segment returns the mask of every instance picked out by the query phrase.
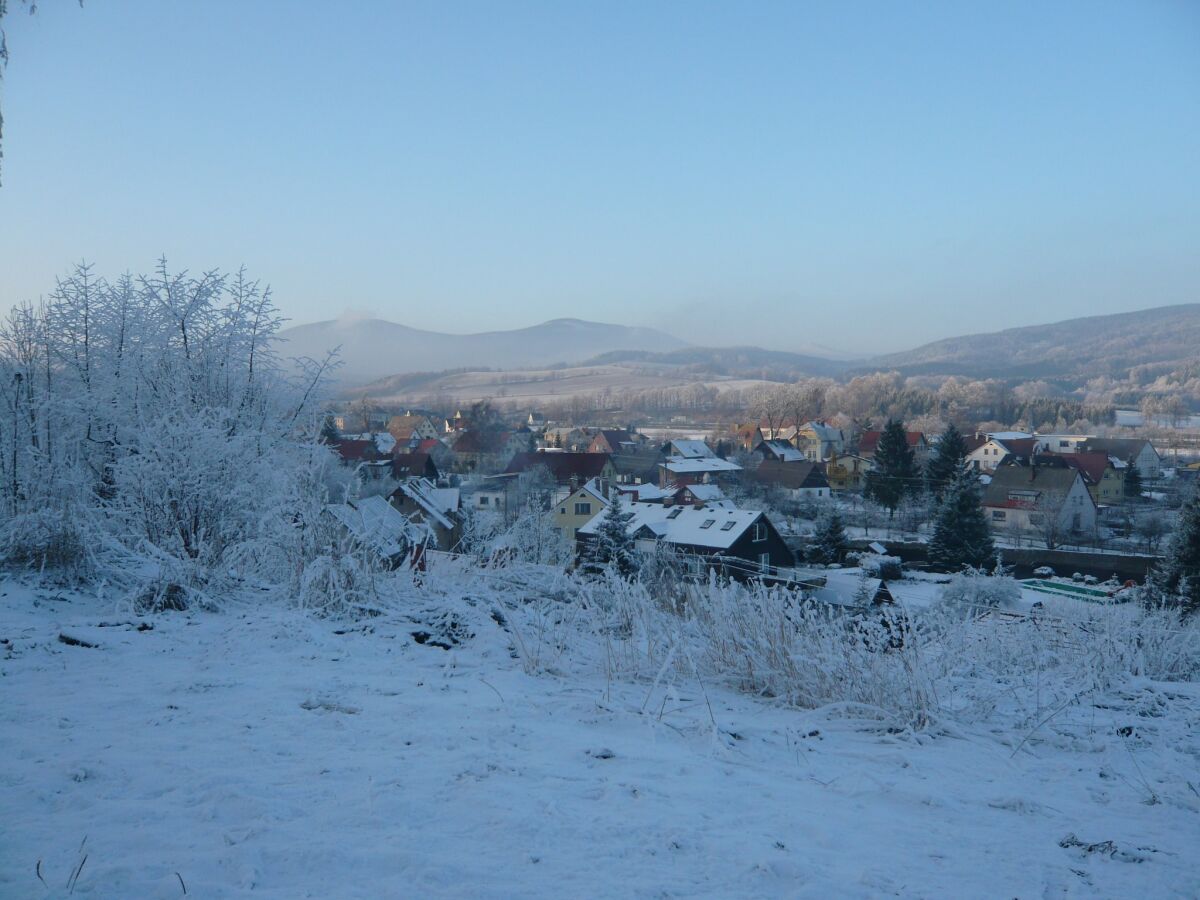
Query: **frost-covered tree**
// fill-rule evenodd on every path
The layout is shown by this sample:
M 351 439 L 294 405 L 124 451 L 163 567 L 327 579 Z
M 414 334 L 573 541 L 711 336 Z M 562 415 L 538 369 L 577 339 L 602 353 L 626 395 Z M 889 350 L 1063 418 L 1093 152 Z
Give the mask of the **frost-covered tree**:
M 625 507 L 620 491 L 614 491 L 609 506 L 599 514 L 600 519 L 586 553 L 585 570 L 592 574 L 600 574 L 606 571 L 614 572 L 625 579 L 636 575 L 640 567 L 641 560 L 629 527 L 634 518 L 634 512 Z
M 1200 484 L 1193 485 L 1181 508 L 1177 524 L 1168 546 L 1160 571 L 1154 580 L 1165 601 L 1172 605 L 1177 605 L 1188 613 L 1200 613 Z
M 961 432 L 951 423 L 946 427 L 934 448 L 926 467 L 926 481 L 929 491 L 940 500 L 946 488 L 954 478 L 955 474 L 967 458 L 968 452 L 965 440 Z
M 1125 471 L 1123 479 L 1123 494 L 1124 498 L 1136 501 L 1141 499 L 1143 484 L 1140 472 L 1137 466 L 1129 465 Z
M 841 519 L 836 509 L 829 509 L 818 521 L 814 539 L 810 549 L 810 556 L 814 562 L 829 565 L 839 562 L 846 548 L 846 536 Z
M 284 585 L 304 562 L 288 555 L 297 545 L 293 537 L 322 507 L 324 478 L 298 474 L 331 461 L 332 453 L 316 443 L 316 395 L 327 363 L 301 365 L 308 376 L 295 380 L 274 350 L 281 321 L 268 290 L 242 273 L 172 273 L 163 260 L 153 274 L 106 281 L 81 264 L 42 303 L 17 306 L 0 326 L 0 540 L 8 560 L 35 563 L 54 547 L 81 546 L 87 565 L 118 585 L 142 576 L 171 580 L 198 594 L 237 578 Z M 300 484 L 312 485 L 312 498 L 297 494 Z M 46 545 L 46 521 L 59 535 Z
M 919 489 L 919 476 L 913 450 L 908 444 L 906 433 L 901 422 L 889 418 L 879 439 L 874 458 L 874 469 L 868 473 L 865 488 L 866 496 L 888 509 L 892 515 L 905 494 Z
M 934 534 L 929 546 L 929 558 L 932 565 L 947 571 L 954 571 L 969 566 L 980 568 L 990 561 L 995 553 L 992 537 L 982 509 L 978 477 L 968 466 L 962 465 L 956 472 L 945 493 L 936 518 Z

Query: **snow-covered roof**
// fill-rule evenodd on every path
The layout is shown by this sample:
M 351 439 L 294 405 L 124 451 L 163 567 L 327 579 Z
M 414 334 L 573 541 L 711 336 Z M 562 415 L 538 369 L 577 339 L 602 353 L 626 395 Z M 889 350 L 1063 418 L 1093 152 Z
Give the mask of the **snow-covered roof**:
M 426 478 L 410 478 L 401 484 L 398 490 L 411 499 L 435 522 L 448 530 L 453 528 L 453 524 L 448 514 L 458 509 L 460 497 L 458 488 L 439 488 Z
M 1018 431 L 1000 431 L 998 432 L 988 432 L 987 437 L 993 440 L 1001 441 L 1029 439 L 1035 436 L 1030 433 Z
M 690 459 L 712 458 L 716 455 L 704 440 L 692 440 L 678 439 L 670 442 L 673 456 Z
M 674 474 L 687 474 L 740 471 L 742 467 L 735 463 L 715 457 L 694 458 L 678 456 L 669 456 L 660 466 Z
M 761 443 L 770 454 L 779 460 L 785 462 L 791 462 L 802 461 L 806 458 L 803 452 L 802 452 L 786 440 L 777 439 L 773 440 L 766 440 Z
M 709 502 L 725 499 L 725 495 L 720 486 L 713 484 L 696 484 L 687 486 L 687 490 L 698 500 Z
M 646 482 L 637 484 L 615 484 L 614 486 L 624 494 L 632 495 L 641 501 L 648 501 L 661 500 L 667 497 L 673 496 L 676 491 L 675 487 L 662 488 L 651 482 Z
M 840 441 L 843 437 L 841 430 L 827 424 L 818 422 L 808 422 L 800 431 L 811 430 L 816 437 L 822 441 Z
M 590 495 L 602 504 L 606 506 L 609 502 L 598 478 L 591 478 L 575 493 L 584 492 Z
M 428 533 L 426 529 L 411 521 L 392 506 L 382 496 L 372 496 L 352 503 L 334 504 L 326 506 L 326 511 L 345 527 L 349 533 L 384 557 L 390 558 L 407 552 L 408 548 L 427 539 Z
M 644 529 L 657 538 L 675 544 L 704 547 L 712 549 L 728 549 L 763 515 L 761 511 L 749 510 L 700 508 L 680 505 L 670 506 L 640 502 L 628 504 L 627 510 L 635 513 L 627 529 L 632 535 Z M 600 523 L 608 513 L 607 509 L 578 530 L 580 534 L 594 534 Z
M 815 600 L 832 605 L 855 607 L 871 605 L 883 584 L 882 580 L 876 577 L 864 576 L 860 569 L 847 569 L 845 570 L 828 570 L 825 574 L 825 585 L 811 590 L 811 595 Z

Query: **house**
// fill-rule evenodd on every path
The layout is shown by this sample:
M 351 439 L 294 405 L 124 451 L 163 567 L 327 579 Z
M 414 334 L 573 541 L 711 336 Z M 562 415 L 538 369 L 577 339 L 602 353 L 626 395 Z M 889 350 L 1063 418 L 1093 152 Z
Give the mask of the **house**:
M 686 485 L 701 483 L 706 484 L 743 470 L 740 465 L 713 455 L 707 456 L 687 456 L 671 455 L 658 465 L 659 473 L 659 484 L 664 487 L 669 484 Z M 684 442 L 688 443 L 704 443 L 702 442 Z
M 411 452 L 407 453 L 398 453 L 392 456 L 392 476 L 401 480 L 412 477 L 424 478 L 436 483 L 440 476 L 438 467 L 431 456 L 425 453 Z
M 978 471 L 989 472 L 994 470 L 1009 457 L 1029 461 L 1039 451 L 1040 441 L 1032 436 L 1013 437 L 1009 434 L 1022 434 L 1021 433 L 1002 433 L 1002 436 L 990 435 L 975 449 L 968 453 L 967 462 Z
M 624 508 L 633 514 L 628 529 L 640 550 L 651 553 L 657 546 L 665 546 L 682 555 L 693 575 L 701 576 L 710 571 L 739 580 L 777 576 L 794 565 L 794 556 L 766 515 L 760 511 L 748 510 L 697 508 L 693 506 L 633 503 Z M 580 528 L 577 537 L 580 555 L 584 554 L 607 510 Z
M 749 423 L 747 424 L 735 424 L 732 430 L 732 436 L 736 445 L 747 452 L 752 450 L 769 437 L 760 423 Z
M 461 496 L 458 488 L 440 488 L 427 478 L 414 477 L 406 480 L 389 497 L 390 504 L 411 521 L 424 524 L 433 535 L 433 542 L 438 550 L 451 551 L 456 549 L 462 537 L 461 506 Z
M 372 480 L 386 477 L 391 471 L 391 461 L 387 454 L 380 451 L 377 442 L 372 438 L 358 439 L 340 439 L 333 441 L 330 445 L 343 465 L 355 469 L 358 475 L 365 480 Z
M 681 487 L 662 500 L 667 504 L 689 505 L 698 508 L 725 509 L 737 509 L 736 505 L 726 497 L 725 492 L 716 484 L 689 484 Z
M 825 466 L 825 475 L 831 489 L 835 491 L 855 491 L 862 490 L 865 485 L 867 473 L 875 469 L 874 461 L 852 454 L 835 454 L 830 457 Z
M 594 435 L 585 452 L 614 454 L 626 450 L 635 450 L 640 443 L 637 436 L 626 430 L 608 429 L 601 429 Z
M 1067 466 L 1078 470 L 1083 476 L 1087 487 L 1095 503 L 1099 505 L 1111 505 L 1120 503 L 1124 498 L 1124 474 L 1127 467 L 1124 462 L 1100 453 L 1071 452 L 1063 455 L 1049 454 L 1042 454 L 1037 457 L 1038 464 L 1043 465 L 1056 460 Z
M 460 466 L 468 471 L 491 466 L 502 466 L 516 454 L 530 450 L 533 444 L 533 434 L 527 429 L 523 428 L 516 431 L 494 430 L 469 430 L 458 432 L 452 445 L 452 449 Z
M 524 472 L 539 466 L 545 467 L 557 484 L 579 486 L 594 478 L 615 479 L 616 471 L 608 454 L 598 453 L 573 452 L 536 451 L 517 453 L 511 458 L 505 472 L 511 474 Z
M 775 461 L 783 463 L 802 461 L 806 459 L 806 455 L 786 440 L 777 439 L 760 441 L 752 451 L 753 455 L 764 461 Z
M 809 461 L 824 462 L 835 455 L 842 455 L 847 452 L 845 433 L 840 429 L 823 422 L 809 422 L 797 428 L 791 440 Z
M 1094 436 L 1089 435 L 1057 433 L 1035 435 L 1040 441 L 1042 451 L 1058 454 L 1072 454 L 1079 451 L 1079 445 Z
M 554 427 L 545 429 L 540 436 L 539 445 L 545 448 L 550 448 L 573 452 L 581 452 L 586 451 L 594 436 L 593 430 L 576 427 Z
M 1040 465 L 1012 461 L 996 468 L 984 490 L 982 505 L 994 531 L 1038 535 L 1049 545 L 1063 542 L 1068 534 L 1086 534 L 1094 532 L 1097 519 L 1097 508 L 1079 470 L 1066 465 Z
M 414 446 L 424 440 L 438 438 L 438 432 L 432 421 L 426 416 L 414 414 L 410 411 L 404 415 L 392 416 L 387 422 L 386 430 L 394 439 L 399 446 L 404 447 Z
M 1136 467 L 1140 476 L 1144 479 L 1151 480 L 1160 478 L 1162 473 L 1162 459 L 1151 443 L 1144 439 L 1110 438 L 1099 438 L 1091 437 L 1078 445 L 1078 452 L 1091 453 L 1100 453 L 1118 459 L 1127 465 Z
M 687 459 L 695 459 L 716 458 L 716 453 L 704 440 L 688 439 L 677 439 L 669 441 L 664 451 L 665 456 Z
M 613 488 L 620 491 L 625 498 L 633 502 L 665 503 L 674 501 L 679 492 L 675 486 L 661 487 L 654 482 L 645 482 L 634 484 L 625 484 L 619 482 L 611 484 Z
M 609 493 L 611 489 L 609 483 L 599 478 L 593 478 L 557 502 L 552 513 L 554 522 L 567 538 L 575 540 L 578 530 L 585 525 L 610 504 Z
M 447 471 L 455 465 L 455 456 L 452 450 L 439 439 L 433 438 L 420 440 L 409 452 L 423 453 L 429 456 L 440 470 Z
M 396 448 L 397 443 L 392 435 L 385 431 L 379 432 L 370 432 L 355 434 L 341 434 L 340 441 L 373 441 L 380 454 L 389 456 Z
M 754 479 L 762 483 L 776 486 L 786 492 L 791 499 L 798 500 L 805 498 L 827 498 L 831 496 L 831 486 L 821 466 L 814 462 L 806 460 L 795 462 L 781 462 L 769 460 L 762 463 L 753 473 Z
M 923 433 L 915 431 L 905 431 L 907 446 L 913 451 L 914 459 L 918 466 L 924 466 L 929 457 L 930 445 Z M 883 435 L 883 431 L 864 431 L 858 441 L 857 455 L 867 459 L 874 459 L 879 441 Z
M 480 512 L 492 512 L 504 515 L 515 509 L 520 497 L 519 473 L 511 473 L 488 476 L 473 482 L 474 491 L 470 497 L 470 505 L 473 510 Z
M 525 422 L 526 426 L 533 431 L 543 431 L 548 424 L 548 422 L 544 415 L 536 411 L 530 411 L 527 416 Z
M 644 445 L 635 449 L 625 449 L 611 456 L 611 461 L 616 472 L 616 481 L 621 484 L 657 483 L 658 477 L 658 465 L 665 459 L 659 448 Z
M 331 504 L 325 508 L 325 513 L 338 523 L 351 541 L 371 554 L 391 568 L 397 568 L 416 551 L 424 547 L 431 537 L 429 529 L 409 519 L 380 496 L 372 496 L 351 503 Z

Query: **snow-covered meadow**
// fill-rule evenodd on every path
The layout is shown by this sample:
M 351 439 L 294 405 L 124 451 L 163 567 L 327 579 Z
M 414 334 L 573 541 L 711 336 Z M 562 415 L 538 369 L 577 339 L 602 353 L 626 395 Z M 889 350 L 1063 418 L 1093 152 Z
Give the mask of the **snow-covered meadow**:
M 6 813 L 0 821 L 0 896 L 82 896 L 104 897 L 416 897 L 1002 897 L 1191 897 L 1200 894 L 1200 685 L 1129 676 L 1085 696 L 1057 699 L 1065 679 L 1052 665 L 990 691 L 963 666 L 934 686 L 969 685 L 942 697 L 925 728 L 907 727 L 896 714 L 847 701 L 805 710 L 742 690 L 688 640 L 659 642 L 645 609 L 619 633 L 555 600 L 513 604 L 519 585 L 482 603 L 483 583 L 432 579 L 427 593 L 455 611 L 459 643 L 447 650 L 414 641 L 412 617 L 393 611 L 367 619 L 324 618 L 270 603 L 140 617 L 111 600 L 8 581 L 0 589 L 2 779 Z

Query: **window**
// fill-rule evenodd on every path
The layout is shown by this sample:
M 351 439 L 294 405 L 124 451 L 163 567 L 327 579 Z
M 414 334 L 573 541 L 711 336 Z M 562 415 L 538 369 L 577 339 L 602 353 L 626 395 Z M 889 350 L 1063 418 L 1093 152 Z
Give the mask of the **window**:
M 736 520 L 731 520 L 724 523 L 721 527 L 721 531 L 728 531 L 732 529 L 736 524 Z
M 715 519 L 709 519 L 704 521 L 700 527 L 703 529 L 707 529 L 714 525 L 716 521 Z
M 489 505 L 489 497 L 485 495 L 480 495 L 478 505 L 481 507 Z
M 592 511 L 592 506 L 590 502 L 576 502 L 574 505 L 574 515 L 590 515 Z
M 767 529 L 764 523 L 755 523 L 753 541 L 758 542 L 765 541 L 767 538 Z
M 992 511 L 992 520 L 1006 520 L 1006 511 L 996 509 Z
M 1029 516 L 1029 521 L 1032 525 L 1039 526 L 1043 523 L 1044 519 L 1043 514 L 1039 513 L 1031 513 Z
M 566 508 L 564 507 L 560 509 L 560 515 L 565 515 L 566 513 Z
M 759 557 L 759 567 L 762 572 L 767 573 L 771 570 L 770 560 L 770 553 L 762 553 Z
M 1059 440 L 1059 447 L 1061 448 L 1070 446 L 1070 442 L 1066 440 Z
M 675 519 L 680 515 L 682 511 L 682 506 L 674 509 L 667 515 L 667 519 Z

